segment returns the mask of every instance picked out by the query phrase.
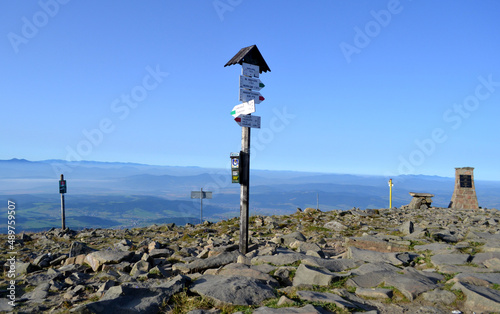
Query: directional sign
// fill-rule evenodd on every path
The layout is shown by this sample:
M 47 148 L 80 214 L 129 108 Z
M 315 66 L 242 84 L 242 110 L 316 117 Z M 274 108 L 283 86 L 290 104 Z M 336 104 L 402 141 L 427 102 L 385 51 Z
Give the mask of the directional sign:
M 241 127 L 260 128 L 261 126 L 261 117 L 259 116 L 245 115 L 241 115 L 234 119 Z
M 261 80 L 257 78 L 248 77 L 241 75 L 240 78 L 240 88 L 242 88 L 254 90 L 258 91 L 266 86 L 261 82 Z
M 240 89 L 239 96 L 239 100 L 243 102 L 248 102 L 246 101 L 254 100 L 255 102 L 255 104 L 259 104 L 260 102 L 265 100 L 265 98 L 258 92 L 245 89 Z
M 201 199 L 199 198 L 206 199 L 212 199 L 212 192 L 210 191 L 192 191 L 191 194 L 191 199 Z
M 240 115 L 244 115 L 254 113 L 255 111 L 255 101 L 253 100 L 249 100 L 251 101 L 245 102 L 243 103 L 235 106 L 231 112 L 231 115 L 236 118 L 237 117 Z
M 258 78 L 259 76 L 259 66 L 246 63 L 242 63 L 242 74 L 249 77 L 253 77 Z

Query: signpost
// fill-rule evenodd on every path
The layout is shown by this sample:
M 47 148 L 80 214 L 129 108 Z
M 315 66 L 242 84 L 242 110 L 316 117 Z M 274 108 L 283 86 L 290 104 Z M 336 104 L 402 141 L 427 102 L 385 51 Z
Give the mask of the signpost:
M 191 199 L 200 199 L 200 224 L 204 223 L 203 222 L 202 216 L 203 204 L 202 200 L 205 198 L 206 199 L 212 199 L 212 192 L 210 191 L 203 191 L 202 187 L 200 190 L 201 191 L 192 191 L 191 194 Z
M 239 154 L 235 153 L 231 153 L 231 161 L 232 183 L 240 183 L 240 230 L 239 249 L 241 254 L 246 254 L 248 250 L 249 202 L 249 185 L 250 163 L 250 132 L 251 128 L 260 128 L 260 117 L 249 115 L 255 111 L 255 106 L 266 99 L 257 91 L 265 86 L 258 78 L 260 73 L 270 71 L 268 66 L 257 47 L 255 45 L 243 48 L 224 66 L 242 64 L 242 74 L 240 78 L 239 100 L 244 103 L 233 108 L 231 113 L 242 129 L 241 150 Z
M 62 174 L 60 175 L 59 186 L 59 191 L 61 195 L 61 212 L 62 228 L 64 231 L 65 227 L 65 202 L 64 195 L 67 191 L 66 179 L 65 181 L 64 179 L 64 175 Z

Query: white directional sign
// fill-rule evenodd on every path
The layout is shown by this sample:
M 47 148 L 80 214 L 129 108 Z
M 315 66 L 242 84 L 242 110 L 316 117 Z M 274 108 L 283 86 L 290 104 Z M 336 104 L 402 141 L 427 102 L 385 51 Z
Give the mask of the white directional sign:
M 243 102 L 248 102 L 246 101 L 254 100 L 255 102 L 255 104 L 259 104 L 260 102 L 265 100 L 265 98 L 258 92 L 245 89 L 240 89 L 239 96 L 239 100 Z
M 254 113 L 255 111 L 255 101 L 253 100 L 249 100 L 251 101 L 245 102 L 243 103 L 235 106 L 231 112 L 231 115 L 236 118 L 237 117 L 240 115 L 244 115 Z
M 242 88 L 254 90 L 258 91 L 264 87 L 266 86 L 261 82 L 261 80 L 257 78 L 248 77 L 241 75 L 240 78 L 240 88 Z
M 251 77 L 259 78 L 259 66 L 246 63 L 242 63 L 242 74 L 246 76 Z
M 260 128 L 261 126 L 261 117 L 259 116 L 245 115 L 241 115 L 234 119 L 240 126 L 245 127 L 256 128 Z

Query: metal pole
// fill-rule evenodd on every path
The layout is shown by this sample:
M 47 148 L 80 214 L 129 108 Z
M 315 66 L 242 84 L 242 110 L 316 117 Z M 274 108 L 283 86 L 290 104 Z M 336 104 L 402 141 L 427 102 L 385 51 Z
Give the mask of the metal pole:
M 60 193 L 61 195 L 61 211 L 62 227 L 63 231 L 65 228 L 65 206 L 64 193 Z M 61 176 L 61 180 L 64 180 L 64 177 L 62 173 Z
M 248 242 L 249 198 L 249 179 L 250 171 L 249 173 L 250 165 L 250 127 L 242 127 L 242 149 L 240 153 L 241 172 L 240 175 L 240 184 L 241 188 L 240 193 L 240 232 L 239 249 L 242 254 L 246 254 L 248 251 Z
M 202 217 L 202 213 L 203 211 L 202 212 L 203 205 L 202 207 L 203 194 L 203 190 L 201 187 L 200 203 L 200 224 L 204 223 L 203 222 Z
M 390 204 L 389 208 L 392 208 L 392 188 L 393 184 L 392 183 L 392 179 L 389 180 L 390 194 Z

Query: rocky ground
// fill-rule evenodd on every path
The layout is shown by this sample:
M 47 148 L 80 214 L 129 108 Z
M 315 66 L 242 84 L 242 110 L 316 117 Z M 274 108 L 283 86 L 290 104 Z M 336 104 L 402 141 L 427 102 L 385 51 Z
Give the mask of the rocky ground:
M 0 311 L 26 313 L 236 313 L 500 313 L 500 211 L 493 209 L 457 210 L 445 208 L 431 208 L 423 210 L 395 208 L 322 212 L 310 209 L 287 216 L 251 217 L 249 253 L 244 256 L 238 253 L 239 219 L 193 226 L 155 225 L 145 228 L 119 230 L 91 229 L 80 231 L 54 229 L 47 232 L 18 234 L 13 249 L 9 247 L 8 235 L 1 236 L 5 248 L 0 257 L 4 269 L 1 286 Z M 14 265 L 11 252 L 17 252 Z

